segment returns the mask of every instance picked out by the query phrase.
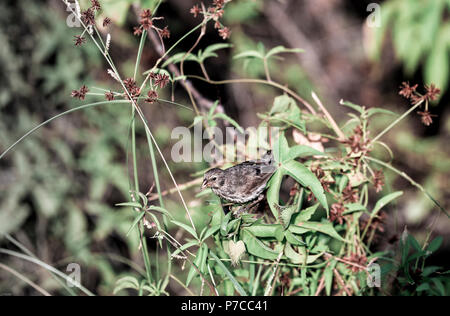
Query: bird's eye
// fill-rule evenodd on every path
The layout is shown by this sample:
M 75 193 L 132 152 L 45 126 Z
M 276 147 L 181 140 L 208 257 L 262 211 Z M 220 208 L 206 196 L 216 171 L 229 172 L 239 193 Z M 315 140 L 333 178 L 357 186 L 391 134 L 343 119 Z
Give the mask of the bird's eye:
M 212 177 L 211 179 L 212 181 L 216 181 L 217 179 L 217 177 Z

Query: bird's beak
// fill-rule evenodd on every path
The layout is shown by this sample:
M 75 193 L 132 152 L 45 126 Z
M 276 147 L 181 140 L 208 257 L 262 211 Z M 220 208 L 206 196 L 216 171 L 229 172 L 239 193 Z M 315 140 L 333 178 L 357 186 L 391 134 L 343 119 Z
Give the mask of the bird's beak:
M 202 191 L 207 188 L 208 188 L 208 183 L 207 179 L 204 179 L 202 185 L 201 189 Z

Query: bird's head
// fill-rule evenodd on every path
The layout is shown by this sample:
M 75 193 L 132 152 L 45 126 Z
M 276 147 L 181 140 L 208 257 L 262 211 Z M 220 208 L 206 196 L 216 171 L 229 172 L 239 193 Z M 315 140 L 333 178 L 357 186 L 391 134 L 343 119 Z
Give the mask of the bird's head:
M 208 188 L 212 188 L 217 189 L 223 186 L 223 175 L 224 171 L 218 168 L 213 168 L 205 173 L 204 178 L 202 185 L 202 190 Z

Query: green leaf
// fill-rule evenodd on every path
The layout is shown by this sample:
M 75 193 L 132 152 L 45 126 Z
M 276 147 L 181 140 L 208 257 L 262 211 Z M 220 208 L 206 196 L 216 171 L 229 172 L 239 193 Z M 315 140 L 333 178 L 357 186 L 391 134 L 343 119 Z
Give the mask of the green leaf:
M 219 99 L 218 101 L 217 99 L 211 107 L 208 114 L 208 118 L 210 119 L 212 118 L 215 111 L 219 103 Z
M 263 238 L 275 238 L 278 240 L 282 240 L 283 232 L 283 228 L 281 225 L 277 224 L 254 224 L 254 225 L 244 228 L 256 237 Z
M 447 25 L 441 29 L 438 37 L 432 50 L 430 55 L 429 55 L 425 65 L 425 79 L 428 84 L 434 83 L 437 87 L 444 91 L 447 88 L 449 71 L 449 60 L 450 26 Z
M 198 57 L 201 62 L 204 62 L 207 58 L 216 57 L 218 56 L 215 52 L 222 49 L 231 47 L 234 45 L 230 44 L 224 43 L 220 43 L 218 44 L 214 44 L 207 47 L 202 53 L 201 49 L 198 54 Z
M 296 216 L 294 223 L 297 224 L 301 222 L 305 222 L 309 221 L 312 216 L 316 211 L 319 205 L 320 204 L 316 204 L 303 210 Z
M 192 227 L 188 225 L 175 220 L 172 220 L 171 222 L 176 225 L 184 229 L 188 232 L 194 237 L 197 239 L 198 239 L 197 233 L 196 232 L 193 227 Z
M 245 229 L 242 230 L 242 236 L 248 252 L 249 253 L 257 257 L 270 260 L 276 260 L 279 254 L 275 251 L 270 248 L 257 238 L 245 228 Z
M 220 225 L 220 231 L 222 236 L 226 236 L 228 232 L 227 231 L 228 221 L 229 223 L 232 214 L 230 211 L 222 220 L 222 221 Z
M 348 214 L 359 211 L 367 211 L 367 208 L 363 205 L 359 203 L 349 203 L 344 205 L 346 209 L 348 210 L 344 212 L 344 214 Z
M 272 149 L 274 158 L 277 162 L 281 163 L 289 160 L 289 146 L 286 138 L 284 132 L 281 132 L 278 136 L 278 137 L 275 141 Z
M 231 273 L 220 259 L 211 251 L 210 254 L 211 256 L 217 263 L 223 271 L 228 277 L 232 283 L 237 292 L 242 296 L 249 296 L 239 283 L 234 277 L 232 273 Z
M 228 116 L 224 113 L 216 113 L 212 118 L 212 119 L 216 119 L 219 118 L 223 120 L 227 121 L 237 129 L 240 133 L 244 133 L 244 129 L 234 120 Z
M 445 287 L 440 279 L 436 278 L 433 278 L 432 281 L 435 285 L 438 291 L 441 296 L 445 296 L 447 295 Z
M 364 113 L 364 109 L 360 106 L 347 101 L 341 100 L 340 103 L 342 105 L 349 107 L 358 112 L 362 114 Z
M 428 283 L 424 283 L 420 285 L 416 288 L 417 293 L 418 292 L 426 291 L 430 290 L 430 285 Z
M 122 203 L 116 204 L 116 206 L 123 207 L 128 207 L 137 208 L 141 209 L 142 207 L 140 203 L 136 202 L 125 202 L 127 203 Z
M 298 209 L 299 206 L 296 204 L 285 207 L 282 207 L 278 206 L 281 210 L 280 220 L 284 228 L 287 229 L 290 224 L 292 216 Z
M 233 59 L 251 58 L 253 58 L 264 59 L 264 55 L 257 51 L 251 50 L 250 51 L 246 51 L 238 54 L 233 57 Z
M 346 242 L 345 241 L 336 231 L 333 226 L 330 222 L 301 222 L 296 225 L 291 225 L 289 228 L 290 231 L 295 234 L 302 234 L 306 232 L 304 231 L 317 231 L 323 233 L 332 237 L 340 241 Z
M 126 289 L 130 289 L 139 290 L 139 284 L 138 280 L 134 277 L 128 276 L 122 278 L 117 281 L 113 293 L 115 295 L 122 290 Z
M 333 277 L 334 275 L 333 270 L 335 267 L 337 263 L 336 261 L 333 261 L 326 267 L 324 272 L 325 288 L 327 296 L 330 296 L 333 282 Z
M 184 52 L 179 53 L 175 54 L 169 58 L 162 64 L 162 68 L 164 68 L 169 65 L 172 64 L 176 64 L 181 62 L 186 53 Z M 184 60 L 187 61 L 195 61 L 199 63 L 200 62 L 196 55 L 192 55 L 194 54 L 190 54 L 186 56 Z
M 288 230 L 287 229 L 284 233 L 285 235 L 286 241 L 293 245 L 302 246 L 306 244 L 304 243 L 301 237 L 302 236 L 297 236 L 292 233 Z
M 220 225 L 216 225 L 214 226 L 213 226 L 207 229 L 207 230 L 204 235 L 204 236 L 201 237 L 201 240 L 204 241 L 212 235 L 216 233 L 220 228 Z
M 283 46 L 277 46 L 273 48 L 264 56 L 267 58 L 267 59 L 275 55 L 282 53 L 301 53 L 305 51 L 302 49 L 296 48 L 290 49 Z
M 185 244 L 184 244 L 175 250 L 171 255 L 173 257 L 177 255 L 181 252 L 187 249 L 196 245 L 198 245 L 198 241 L 196 240 L 192 240 L 194 241 L 190 241 Z
M 433 240 L 429 245 L 426 250 L 432 253 L 438 250 L 442 244 L 443 241 L 443 237 L 441 236 L 439 236 L 434 239 Z
M 311 147 L 304 145 L 297 145 L 295 146 L 294 146 L 289 149 L 289 153 L 288 155 L 290 159 L 303 158 L 303 157 L 314 156 L 323 156 L 326 154 Z
M 300 163 L 296 161 L 292 160 L 283 164 L 282 167 L 286 172 L 286 173 L 292 177 L 303 186 L 310 189 L 314 195 L 317 199 L 328 212 L 328 206 L 327 201 L 322 184 L 320 182 L 314 174 L 310 170 Z
M 142 219 L 145 215 L 146 213 L 143 211 L 139 213 L 136 217 L 132 224 L 132 225 L 129 229 L 126 235 L 128 237 L 131 232 L 135 227 Z
M 316 255 L 307 255 L 305 256 L 300 254 L 293 249 L 289 243 L 287 243 L 285 247 L 285 252 L 283 253 L 287 256 L 286 257 L 290 259 L 290 261 L 296 264 L 310 264 L 314 262 L 320 257 L 324 254 L 323 253 Z
M 290 97 L 286 95 L 280 95 L 282 96 L 277 96 L 274 100 L 273 106 L 272 107 L 269 113 L 271 115 L 278 113 L 283 113 L 289 110 L 289 109 L 292 105 L 292 104 L 296 105 L 295 101 Z
M 163 214 L 167 216 L 172 219 L 174 217 L 165 209 L 157 206 L 153 206 L 153 205 L 148 208 L 149 211 L 155 211 Z
M 372 212 L 372 216 L 375 216 L 381 208 L 382 208 L 393 200 L 402 195 L 403 193 L 402 191 L 399 191 L 392 193 L 385 196 L 379 200 L 377 202 Z
M 339 183 L 339 192 L 342 193 L 345 188 L 346 187 L 347 187 L 349 180 L 348 176 L 347 175 L 343 175 Z
M 267 197 L 267 201 L 274 217 L 277 219 L 279 218 L 279 214 L 278 209 L 276 206 L 279 205 L 279 192 L 280 190 L 283 177 L 284 174 L 282 170 L 278 169 L 274 174 L 269 181 L 268 186 Z
M 385 114 L 394 116 L 398 116 L 398 114 L 394 112 L 385 109 L 379 108 L 372 108 L 367 111 L 367 116 L 370 117 L 373 115 L 378 114 Z
M 197 267 L 200 271 L 200 266 L 203 256 L 204 246 L 200 247 L 196 255 L 196 257 L 193 263 L 195 264 L 190 268 L 186 282 L 186 286 L 189 286 L 190 283 L 196 274 L 197 272 L 198 271 L 194 268 Z

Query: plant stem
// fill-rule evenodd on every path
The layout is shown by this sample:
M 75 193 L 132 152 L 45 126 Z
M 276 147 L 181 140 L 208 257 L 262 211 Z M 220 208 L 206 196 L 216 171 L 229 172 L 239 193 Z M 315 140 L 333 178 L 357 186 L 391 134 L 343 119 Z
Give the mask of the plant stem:
M 193 75 L 189 75 L 186 77 L 204 81 L 211 84 L 218 85 L 226 84 L 241 83 L 247 83 L 264 84 L 272 86 L 277 88 L 285 92 L 293 97 L 303 104 L 312 114 L 316 114 L 316 112 L 312 106 L 305 100 L 289 88 L 283 86 L 273 81 L 269 81 L 261 79 L 234 79 L 217 81 L 213 80 L 209 80 L 200 76 Z
M 20 138 L 6 149 L 0 156 L 0 160 L 1 159 L 11 150 L 22 141 L 31 134 L 33 133 L 40 128 L 56 119 L 73 112 L 95 106 L 114 103 L 119 104 L 117 103 L 125 104 L 123 103 L 129 104 L 129 101 L 123 100 L 119 100 L 115 101 L 104 101 L 92 103 L 80 106 L 77 107 L 66 111 L 54 116 L 38 125 L 29 131 Z
M 368 156 L 364 158 L 367 159 L 373 162 L 383 166 L 391 170 L 402 177 L 409 181 L 412 185 L 416 187 L 424 193 L 447 217 L 450 217 L 448 213 L 433 196 L 426 191 L 421 185 L 416 182 L 404 172 L 401 171 L 397 169 L 391 165 L 384 162 L 375 158 L 373 158 Z
M 373 138 L 371 142 L 373 143 L 375 142 L 385 134 L 389 131 L 397 124 L 413 111 L 423 103 L 423 100 L 416 104 L 407 111 L 405 113 L 395 120 L 387 127 L 374 138 Z

